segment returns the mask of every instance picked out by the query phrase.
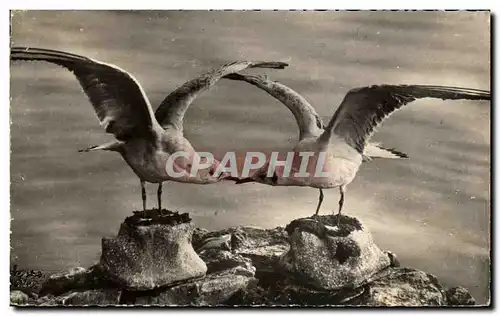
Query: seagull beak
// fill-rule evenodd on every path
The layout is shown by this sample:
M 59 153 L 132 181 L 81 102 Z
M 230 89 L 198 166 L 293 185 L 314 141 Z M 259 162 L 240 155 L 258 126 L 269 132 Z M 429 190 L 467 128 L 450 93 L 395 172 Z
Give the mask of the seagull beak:
M 222 173 L 218 178 L 221 180 L 226 180 L 235 181 L 235 182 L 239 180 L 240 178 L 232 176 L 228 173 Z
M 251 177 L 241 178 L 233 176 L 232 177 L 230 173 L 225 173 L 227 174 L 220 174 L 222 175 L 218 178 L 222 180 L 228 180 L 236 182 L 234 183 L 236 184 L 240 184 L 250 182 L 254 182 L 256 181 L 252 178 Z
M 235 181 L 236 184 L 239 184 L 251 182 L 255 182 L 255 180 L 253 178 L 249 177 L 245 178 L 237 178 Z

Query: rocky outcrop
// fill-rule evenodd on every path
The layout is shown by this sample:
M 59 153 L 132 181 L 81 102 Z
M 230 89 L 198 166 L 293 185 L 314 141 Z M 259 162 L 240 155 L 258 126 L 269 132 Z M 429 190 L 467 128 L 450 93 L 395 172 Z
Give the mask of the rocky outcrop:
M 20 290 L 26 293 L 30 296 L 36 296 L 40 290 L 42 285 L 45 280 L 51 276 L 51 273 L 43 271 L 27 269 L 18 269 L 17 265 L 12 265 L 10 272 L 10 278 L 11 290 Z
M 115 306 L 120 304 L 121 291 L 117 289 L 93 289 L 95 290 L 76 291 L 72 291 L 60 296 L 44 296 L 37 300 L 37 303 L 42 306 L 61 306 L 59 305 L 68 306 Z
M 466 306 L 475 305 L 475 300 L 469 292 L 468 290 L 463 287 L 459 286 L 458 287 L 454 287 L 450 288 L 445 291 L 446 297 L 449 305 L 460 306 Z
M 103 271 L 99 265 L 96 265 L 86 269 L 82 267 L 73 268 L 67 271 L 56 273 L 49 277 L 41 284 L 39 294 L 40 296 L 49 295 L 60 295 L 68 292 L 72 290 L 99 289 L 102 288 L 111 288 L 116 287 L 116 283 L 110 280 L 108 275 Z
M 115 281 L 124 287 L 139 290 L 149 290 L 187 280 L 204 276 L 207 270 L 206 264 L 200 258 L 194 250 L 191 244 L 192 233 L 195 226 L 189 222 L 183 222 L 183 216 L 173 213 L 162 217 L 173 218 L 173 224 L 150 223 L 144 226 L 140 221 L 140 215 L 136 214 L 136 223 L 129 219 L 122 224 L 117 237 L 105 237 L 102 241 L 102 253 L 100 261 L 101 268 Z
M 357 219 L 343 216 L 338 227 L 337 220 L 334 216 L 316 216 L 311 218 L 305 218 L 292 221 L 286 228 L 289 235 L 290 250 L 282 257 L 280 262 L 284 269 L 293 274 L 299 280 L 322 290 L 338 290 L 344 288 L 357 288 L 378 272 L 390 266 L 390 259 L 374 243 L 369 232 Z
M 105 239 L 100 263 L 88 269 L 78 268 L 48 276 L 40 272 L 23 272 L 16 270 L 11 280 L 11 304 L 18 306 L 28 305 L 49 306 L 60 305 L 85 306 L 134 305 L 159 306 L 263 306 L 297 305 L 304 306 L 429 306 L 474 305 L 474 300 L 468 291 L 462 287 L 444 288 L 434 276 L 419 270 L 402 267 L 393 252 L 380 250 L 374 243 L 367 229 L 357 219 L 344 216 L 338 228 L 335 216 L 321 216 L 297 219 L 284 228 L 264 229 L 253 227 L 235 227 L 213 232 L 192 228 L 188 215 L 170 213 L 164 214 L 152 210 L 145 221 L 137 214 L 124 222 L 117 237 Z M 30 280 L 20 276 L 31 276 Z
M 159 306 L 215 306 L 222 305 L 237 292 L 258 281 L 236 267 L 232 269 L 224 270 L 208 274 L 205 278 L 181 284 L 157 293 L 151 295 L 148 293 L 127 293 L 128 297 L 124 297 L 123 303 L 127 304 Z
M 19 290 L 14 290 L 10 292 L 10 300 L 11 304 L 16 305 L 23 305 L 28 304 L 29 300 L 29 296 L 25 293 Z
M 289 249 L 288 238 L 286 231 L 281 226 L 274 229 L 266 229 L 244 226 L 240 227 L 235 227 L 213 232 L 209 232 L 202 230 L 195 230 L 193 237 L 193 245 L 204 261 L 209 265 L 209 269 L 215 265 L 230 261 L 244 263 L 242 262 L 251 263 L 255 268 L 255 270 L 262 272 L 268 270 L 274 270 L 274 262 L 281 255 Z M 226 260 L 220 258 L 214 259 L 219 256 L 225 256 Z
M 351 302 L 357 305 L 378 306 L 444 306 L 449 304 L 444 287 L 440 284 L 436 277 L 430 274 L 415 269 L 407 268 L 393 268 L 384 271 L 373 280 L 364 286 L 362 295 Z

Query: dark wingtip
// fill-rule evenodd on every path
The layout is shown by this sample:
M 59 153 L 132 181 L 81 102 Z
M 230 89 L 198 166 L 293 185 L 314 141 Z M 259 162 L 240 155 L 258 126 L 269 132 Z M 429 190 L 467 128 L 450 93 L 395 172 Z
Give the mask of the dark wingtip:
M 283 69 L 289 66 L 289 64 L 284 62 L 278 62 L 279 66 L 279 69 Z
M 290 65 L 289 64 L 284 62 L 262 62 L 257 65 L 255 67 L 264 68 L 283 69 Z
M 394 148 L 390 148 L 378 147 L 380 148 L 390 152 L 396 155 L 401 158 L 407 159 L 410 157 L 407 154 L 400 151 Z
M 230 73 L 232 74 L 228 74 L 223 77 L 223 78 L 227 79 L 236 80 L 244 80 L 245 78 L 245 76 L 241 74 L 237 73 Z

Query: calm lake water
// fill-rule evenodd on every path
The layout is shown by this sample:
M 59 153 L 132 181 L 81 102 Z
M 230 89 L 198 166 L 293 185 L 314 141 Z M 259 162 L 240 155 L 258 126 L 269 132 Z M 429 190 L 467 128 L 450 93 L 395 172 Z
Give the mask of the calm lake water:
M 204 71 L 230 61 L 247 59 L 284 61 L 291 64 L 287 69 L 258 71 L 295 89 L 313 104 L 325 120 L 329 120 L 348 89 L 371 84 L 434 84 L 490 89 L 490 14 L 482 12 L 84 12 L 50 12 L 24 11 L 12 16 L 12 44 L 64 50 L 118 65 L 132 73 L 141 83 L 153 104 L 158 104 L 168 92 Z M 397 253 L 403 265 L 418 268 L 434 274 L 447 286 L 463 285 L 470 290 L 480 304 L 489 299 L 490 205 L 490 103 L 426 99 L 415 102 L 392 116 L 374 136 L 374 140 L 408 153 L 410 160 L 377 160 L 364 164 L 353 183 L 348 188 L 343 212 L 357 217 L 369 227 L 378 246 Z M 90 265 L 99 259 L 101 237 L 116 234 L 122 220 L 141 205 L 139 181 L 117 153 L 101 152 L 81 154 L 78 149 L 112 140 L 112 136 L 101 129 L 91 107 L 72 74 L 51 64 L 11 62 L 11 261 L 22 267 L 53 270 Z M 193 103 L 185 118 L 185 133 L 195 147 L 204 149 L 287 148 L 297 141 L 298 131 L 291 113 L 275 99 L 245 83 L 224 80 Z M 312 213 L 316 206 L 318 191 L 310 188 L 272 187 L 256 184 L 236 186 L 229 183 L 201 186 L 171 182 L 164 185 L 164 203 L 168 208 L 190 213 L 198 227 L 217 229 L 237 225 L 273 227 Z M 337 211 L 338 190 L 327 190 L 322 213 Z M 155 206 L 156 185 L 148 185 L 149 206 Z

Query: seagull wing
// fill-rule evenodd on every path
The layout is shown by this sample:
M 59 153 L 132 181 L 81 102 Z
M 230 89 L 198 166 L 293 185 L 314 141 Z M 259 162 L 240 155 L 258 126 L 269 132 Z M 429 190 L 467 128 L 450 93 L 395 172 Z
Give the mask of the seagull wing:
M 234 73 L 235 74 L 226 75 L 224 78 L 243 81 L 247 82 L 265 91 L 272 96 L 280 101 L 289 108 L 295 118 L 299 128 L 299 140 L 313 136 L 318 136 L 324 127 L 323 122 L 312 105 L 303 97 L 298 93 L 284 84 L 259 76 Z
M 181 86 L 166 97 L 155 112 L 156 120 L 164 127 L 172 127 L 180 131 L 183 131 L 183 118 L 189 106 L 199 94 L 205 91 L 215 84 L 219 80 L 226 75 L 244 70 L 248 68 L 267 68 L 282 69 L 289 65 L 281 62 L 244 61 L 242 62 L 234 62 L 224 65 L 217 69 L 212 70 L 192 80 L 188 81 Z
M 149 137 L 154 123 L 154 115 L 150 104 L 143 90 L 137 80 L 130 74 L 116 66 L 103 63 L 89 58 L 60 51 L 37 48 L 19 47 L 12 47 L 10 56 L 11 60 L 38 61 L 46 61 L 64 67 L 72 72 L 77 78 L 80 84 L 91 103 L 101 124 L 107 132 L 113 134 L 118 140 L 124 140 L 134 137 Z
M 359 153 L 363 153 L 365 145 L 377 126 L 392 113 L 403 106 L 417 99 L 424 98 L 438 98 L 444 100 L 457 100 L 461 99 L 472 100 L 491 100 L 491 95 L 489 91 L 473 89 L 441 86 L 413 85 L 373 85 L 375 86 L 364 87 L 353 89 L 348 92 L 341 104 L 330 121 L 325 131 L 320 137 L 319 142 L 327 142 L 330 138 L 332 132 L 343 139 L 352 147 L 356 149 Z

